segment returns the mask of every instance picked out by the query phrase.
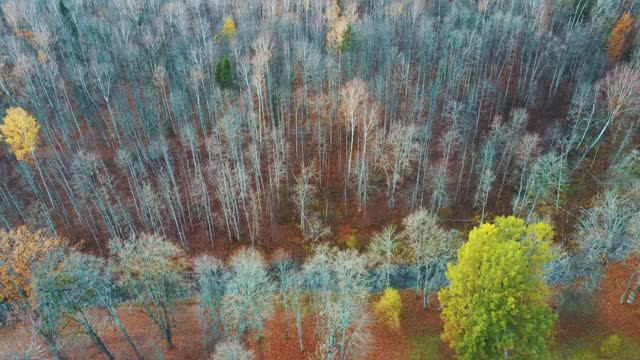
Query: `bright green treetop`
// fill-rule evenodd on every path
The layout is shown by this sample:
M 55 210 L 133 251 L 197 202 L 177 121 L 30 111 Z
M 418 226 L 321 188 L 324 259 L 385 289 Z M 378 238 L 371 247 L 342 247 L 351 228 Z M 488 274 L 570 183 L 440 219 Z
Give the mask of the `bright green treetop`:
M 549 224 L 539 223 L 525 226 L 524 221 L 513 216 L 496 218 L 494 224 L 485 223 L 475 228 L 470 232 L 468 241 L 459 249 L 457 264 L 449 264 L 447 275 L 451 285 L 438 293 L 443 306 L 442 317 L 445 322 L 443 340 L 447 341 L 461 359 L 498 359 L 507 357 L 543 359 L 547 354 L 547 341 L 551 338 L 555 316 L 547 303 L 550 292 L 543 279 L 545 263 L 550 260 L 549 247 L 553 232 Z

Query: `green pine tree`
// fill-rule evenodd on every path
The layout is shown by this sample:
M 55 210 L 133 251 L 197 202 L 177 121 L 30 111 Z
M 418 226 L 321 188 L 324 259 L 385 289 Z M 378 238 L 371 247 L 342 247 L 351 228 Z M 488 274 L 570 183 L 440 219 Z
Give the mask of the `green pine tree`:
M 343 34 L 342 39 L 338 47 L 341 52 L 349 52 L 354 51 L 358 49 L 360 44 L 357 34 L 353 28 L 351 24 L 348 24 Z
M 220 87 L 224 89 L 228 89 L 232 87 L 233 83 L 233 73 L 231 65 L 229 58 L 225 55 L 216 61 L 215 70 L 215 81 Z

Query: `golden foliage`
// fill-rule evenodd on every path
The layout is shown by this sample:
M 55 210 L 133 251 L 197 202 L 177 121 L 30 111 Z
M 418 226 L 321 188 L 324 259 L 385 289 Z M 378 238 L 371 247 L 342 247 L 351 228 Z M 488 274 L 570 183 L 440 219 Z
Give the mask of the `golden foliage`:
M 227 18 L 224 23 L 222 29 L 219 34 L 215 37 L 215 41 L 217 42 L 222 41 L 229 42 L 235 39 L 236 33 L 236 26 L 234 22 L 231 18 Z
M 388 325 L 393 328 L 399 328 L 400 324 L 400 314 L 402 306 L 402 302 L 400 294 L 396 289 L 391 288 L 387 288 L 378 302 L 374 306 L 375 311 L 379 316 L 383 318 Z
M 451 285 L 439 292 L 439 299 L 443 307 L 441 316 L 445 323 L 442 338 L 454 349 L 460 359 L 500 359 L 506 351 L 513 354 L 515 358 L 545 358 L 547 341 L 551 339 L 555 317 L 548 303 L 550 291 L 543 278 L 546 263 L 552 258 L 549 249 L 553 234 L 552 227 L 544 223 L 525 225 L 523 220 L 510 216 L 496 218 L 494 224 L 484 223 L 472 230 L 468 236 L 469 240 L 459 248 L 457 263 L 449 263 L 446 275 Z
M 621 59 L 622 56 L 628 45 L 626 42 L 626 36 L 632 29 L 634 19 L 629 12 L 625 12 L 615 25 L 612 30 L 607 42 L 607 51 L 609 62 L 615 62 Z
M 4 118 L 4 122 L 0 127 L 0 139 L 5 141 L 10 147 L 11 152 L 15 155 L 18 161 L 24 161 L 29 163 L 33 160 L 32 156 L 38 145 L 38 138 L 40 127 L 35 118 L 22 108 L 18 107 L 12 107 L 8 109 Z
M 0 300 L 9 301 L 19 301 L 21 293 L 28 297 L 31 293 L 30 283 L 31 275 L 31 268 L 33 264 L 41 260 L 50 251 L 65 245 L 66 241 L 62 239 L 51 237 L 45 230 L 40 230 L 32 232 L 24 225 L 9 231 L 0 230 Z

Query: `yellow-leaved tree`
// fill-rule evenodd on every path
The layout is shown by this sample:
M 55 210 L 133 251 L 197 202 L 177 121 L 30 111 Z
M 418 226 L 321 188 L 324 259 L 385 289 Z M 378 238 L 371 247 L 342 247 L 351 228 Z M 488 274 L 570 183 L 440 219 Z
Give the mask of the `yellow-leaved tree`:
M 0 127 L 0 138 L 10 146 L 10 151 L 15 155 L 17 160 L 29 163 L 33 161 L 33 155 L 38 146 L 38 140 L 40 127 L 35 118 L 22 108 L 18 107 L 12 107 L 7 109 L 5 117 L 3 119 L 3 123 Z
M 611 32 L 607 41 L 607 51 L 609 62 L 615 62 L 621 59 L 624 52 L 629 45 L 626 38 L 628 33 L 632 30 L 634 19 L 629 12 L 625 12 L 616 23 Z
M 236 26 L 234 22 L 231 18 L 227 18 L 224 23 L 222 29 L 215 39 L 217 41 L 222 41 L 229 42 L 233 40 L 235 38 L 236 34 Z
M 57 248 L 65 246 L 66 241 L 62 239 L 50 236 L 45 230 L 30 231 L 25 225 L 9 230 L 0 229 L 0 302 L 7 301 L 7 302 L 20 301 L 29 297 L 31 293 L 31 269 L 34 263 L 41 261 L 47 253 Z
M 402 306 L 402 302 L 400 294 L 398 290 L 391 288 L 387 288 L 384 292 L 380 299 L 374 306 L 375 311 L 390 327 L 398 329 L 400 325 L 400 314 Z
M 443 307 L 441 315 L 445 323 L 442 338 L 450 344 L 460 359 L 494 359 L 505 358 L 540 359 L 547 355 L 547 342 L 551 340 L 555 316 L 548 304 L 550 292 L 543 279 L 545 263 L 551 260 L 549 248 L 553 232 L 550 226 L 542 222 L 525 226 L 524 221 L 513 216 L 496 218 L 494 224 L 484 223 L 469 232 L 469 239 L 458 251 L 457 263 L 449 265 L 446 275 L 450 283 L 449 287 L 440 291 L 439 298 Z

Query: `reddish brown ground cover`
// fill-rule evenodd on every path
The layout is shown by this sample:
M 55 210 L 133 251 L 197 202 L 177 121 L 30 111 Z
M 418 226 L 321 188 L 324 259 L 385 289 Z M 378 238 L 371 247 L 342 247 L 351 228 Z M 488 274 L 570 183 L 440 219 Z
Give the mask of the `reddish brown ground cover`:
M 579 311 L 568 313 L 559 319 L 556 329 L 556 342 L 573 340 L 598 328 L 604 336 L 614 332 L 640 340 L 640 303 L 620 305 L 619 300 L 629 275 L 637 264 L 637 259 L 613 264 L 608 267 L 602 288 L 596 296 L 597 300 L 587 312 Z M 196 305 L 193 301 L 178 304 L 176 311 L 176 326 L 174 330 L 175 349 L 168 349 L 158 330 L 137 308 L 123 307 L 118 310 L 134 341 L 149 358 L 156 358 L 161 351 L 168 360 L 207 359 L 208 353 L 203 344 L 203 338 Z M 369 360 L 408 359 L 412 348 L 408 339 L 416 337 L 435 337 L 443 330 L 437 303 L 432 305 L 426 310 L 422 309 L 422 299 L 412 291 L 402 291 L 403 307 L 399 329 L 391 328 L 372 314 L 370 350 L 364 358 Z M 264 338 L 258 343 L 251 335 L 246 338 L 246 345 L 254 351 L 258 360 L 280 359 L 284 360 L 315 359 L 317 354 L 313 315 L 306 316 L 303 322 L 303 333 L 304 353 L 300 352 L 294 318 L 290 317 L 289 336 L 285 339 L 284 316 L 281 306 L 276 306 L 277 310 L 266 324 Z M 27 348 L 30 342 L 30 331 L 20 324 L 13 328 L 8 327 L 0 329 L 0 359 L 8 358 Z M 102 359 L 101 354 L 86 336 L 74 335 L 76 328 L 72 325 L 66 329 L 64 352 L 72 359 Z M 99 332 L 117 359 L 133 359 L 133 355 L 118 329 L 110 323 L 100 323 Z M 452 357 L 452 352 L 442 343 L 439 351 Z M 42 343 L 44 357 L 47 353 Z M 372 296 L 372 304 L 378 296 Z M 94 314 L 99 318 L 104 314 Z
M 621 296 L 627 284 L 630 275 L 638 266 L 638 259 L 631 259 L 629 260 L 616 263 L 609 266 L 607 271 L 606 278 L 601 289 L 599 299 L 594 310 L 595 317 L 598 322 L 610 329 L 623 334 L 623 335 L 640 339 L 640 302 L 637 297 L 634 304 L 620 304 Z

